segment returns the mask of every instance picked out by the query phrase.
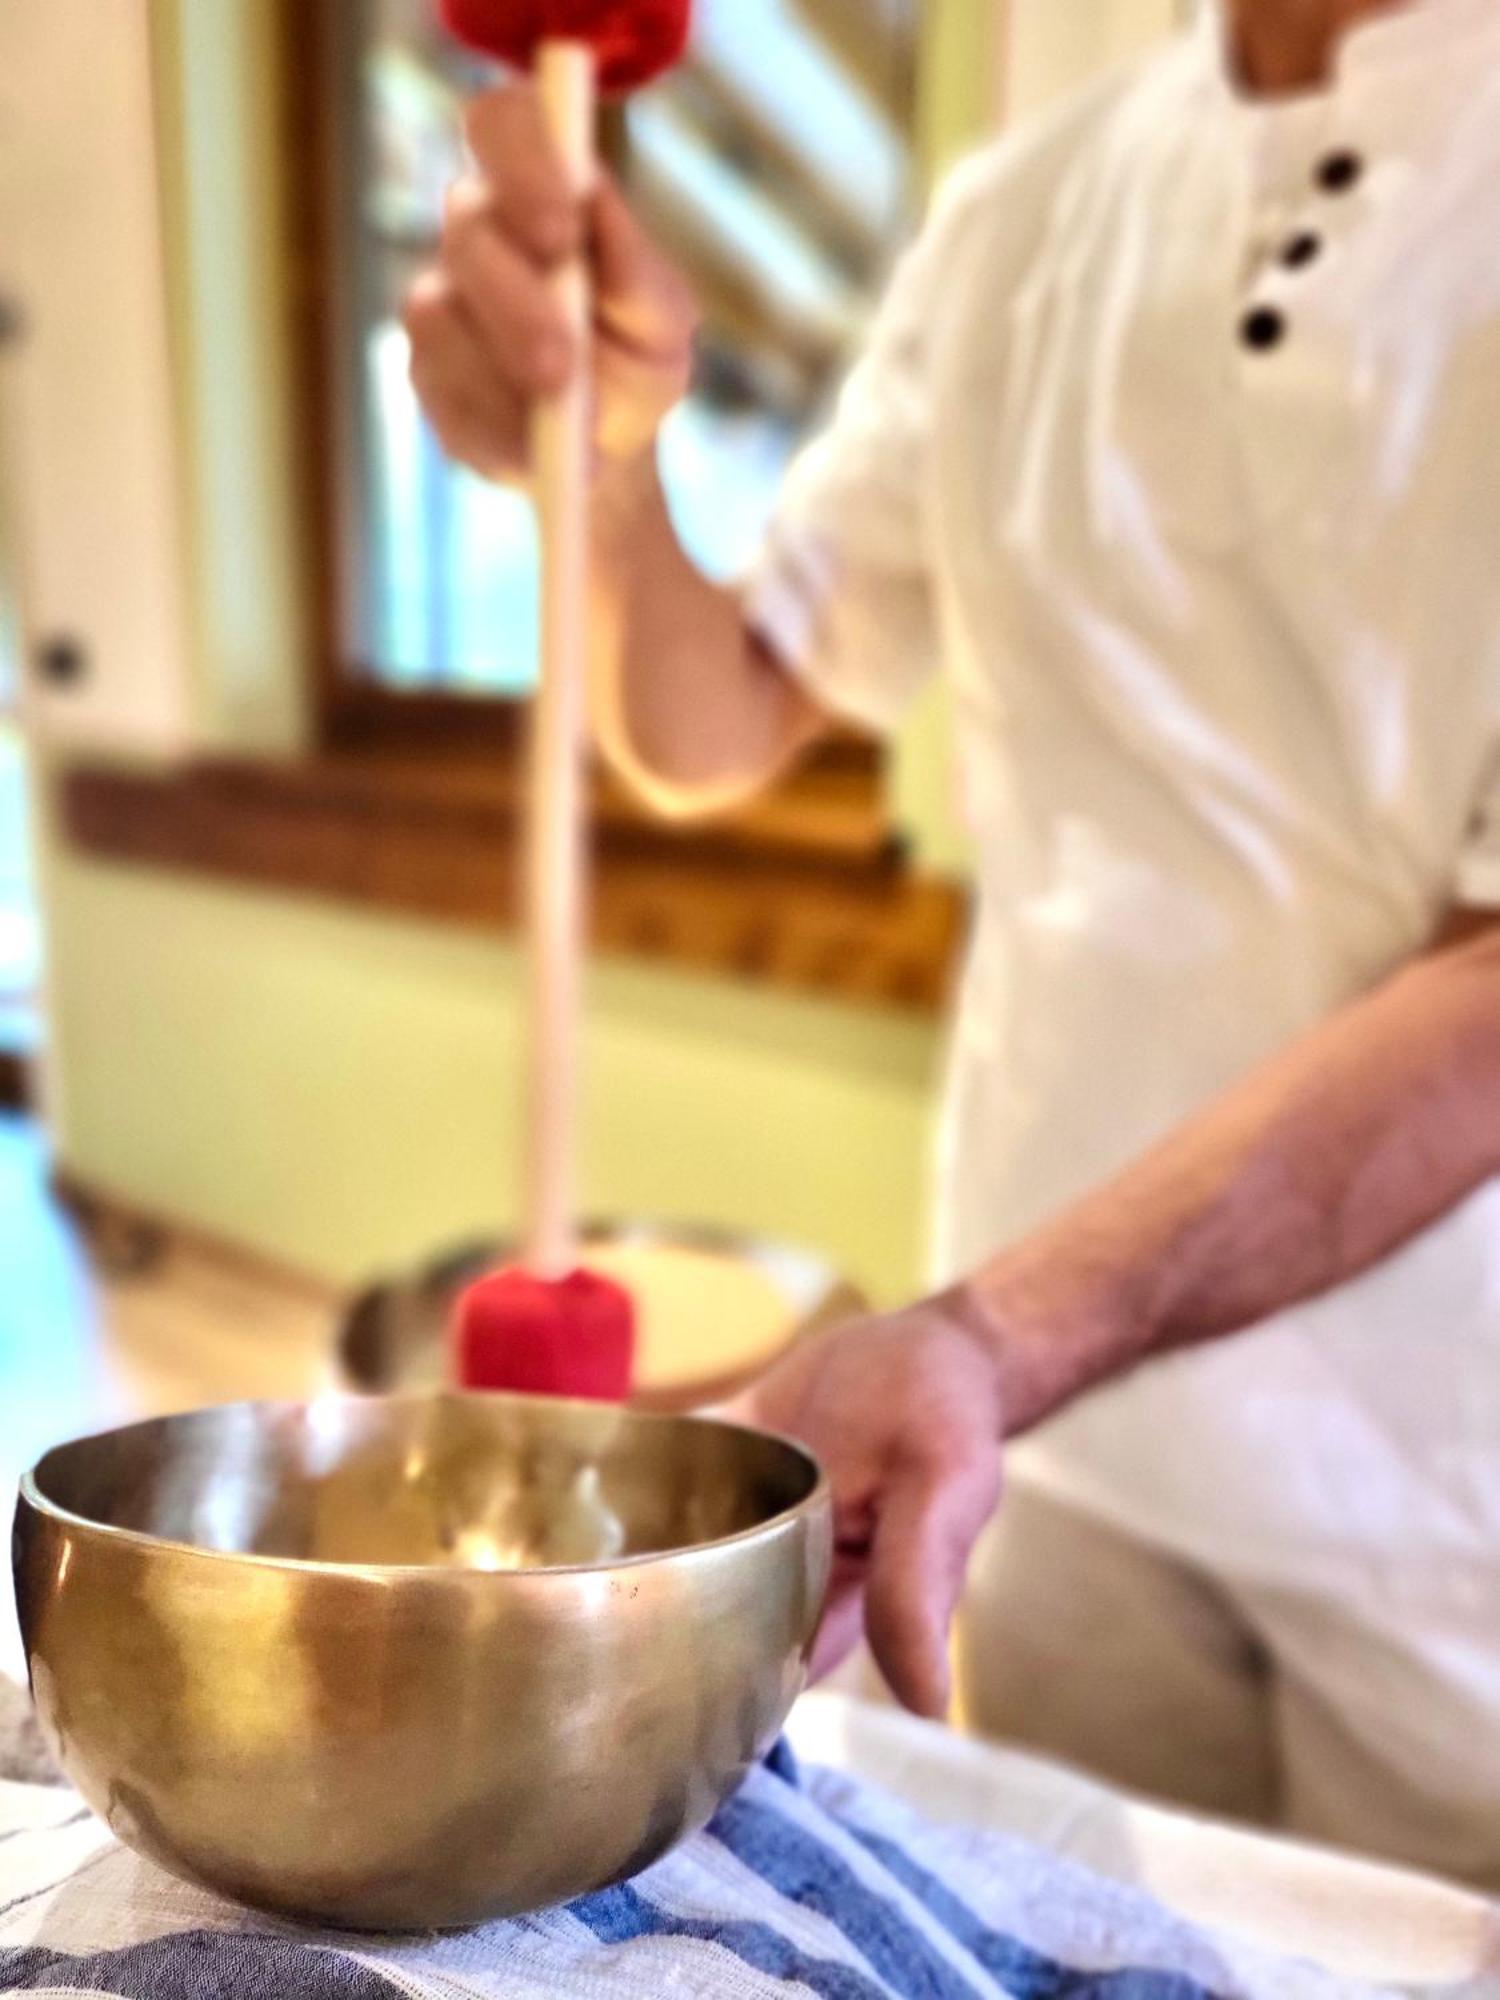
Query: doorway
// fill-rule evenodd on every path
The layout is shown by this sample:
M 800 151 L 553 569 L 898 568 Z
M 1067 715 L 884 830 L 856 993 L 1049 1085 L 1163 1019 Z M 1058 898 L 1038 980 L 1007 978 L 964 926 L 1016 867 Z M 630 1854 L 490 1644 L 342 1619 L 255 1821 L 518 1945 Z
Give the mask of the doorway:
M 29 813 L 27 763 L 15 696 L 19 668 L 13 608 L 0 595 L 0 1105 L 18 1105 L 26 1100 L 28 1077 L 37 1055 L 41 1036 L 41 941 Z
M 22 652 L 20 620 L 6 543 L 4 510 L 0 508 L 0 1108 L 26 1102 L 28 1080 L 41 1039 L 41 929 L 33 851 L 27 761 L 20 719 Z M 0 350 L 9 343 L 4 301 L 0 299 Z

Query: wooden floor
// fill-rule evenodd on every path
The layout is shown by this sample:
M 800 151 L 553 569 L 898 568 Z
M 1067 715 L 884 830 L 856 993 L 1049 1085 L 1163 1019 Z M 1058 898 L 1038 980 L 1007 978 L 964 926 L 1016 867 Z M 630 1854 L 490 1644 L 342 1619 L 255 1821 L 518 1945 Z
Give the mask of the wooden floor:
M 0 1504 L 7 1517 L 17 1478 L 45 1448 L 65 1437 L 142 1415 L 242 1397 L 301 1396 L 328 1385 L 334 1301 L 307 1289 L 252 1275 L 202 1251 L 170 1247 L 157 1266 L 136 1275 L 102 1268 L 48 1192 L 45 1143 L 33 1124 L 0 1112 Z M 17 1669 L 8 1580 L 0 1598 L 0 1673 Z

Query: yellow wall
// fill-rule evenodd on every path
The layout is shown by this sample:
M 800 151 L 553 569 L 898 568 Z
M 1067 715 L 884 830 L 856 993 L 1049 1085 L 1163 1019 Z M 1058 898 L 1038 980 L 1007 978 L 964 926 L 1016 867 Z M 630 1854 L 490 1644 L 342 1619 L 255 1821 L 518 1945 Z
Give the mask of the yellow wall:
M 248 0 L 150 0 L 162 164 L 162 188 L 191 602 L 195 624 L 197 740 L 243 749 L 288 750 L 297 747 L 306 725 L 296 562 L 286 340 L 283 319 L 280 204 L 299 197 L 286 183 L 277 146 L 275 8 Z
M 56 1033 L 67 1077 L 62 1153 L 68 1166 L 142 1202 L 339 1279 L 448 1247 L 472 1231 L 491 1232 L 513 1213 L 518 1042 L 512 953 L 479 937 L 148 871 L 103 867 L 54 850 L 49 867 Z M 815 1245 L 885 1297 L 909 1287 L 919 1270 L 934 1032 L 928 1025 L 609 962 L 596 967 L 590 990 L 585 1178 L 591 1211 L 709 1219 Z
M 56 1143 L 65 1167 L 139 1202 L 340 1280 L 429 1253 L 512 1216 L 518 1037 L 513 954 L 502 945 L 445 930 L 150 870 L 99 865 L 46 838 L 41 862 L 51 943 Z M 590 994 L 585 1180 L 590 1209 L 717 1221 L 817 1246 L 883 1300 L 909 1292 L 921 1275 L 931 1110 L 941 1037 L 935 1024 L 880 1010 L 855 1010 L 612 962 L 596 967 Z M 222 741 L 277 743 L 296 727 L 295 612 L 281 503 L 288 481 L 268 214 L 277 179 L 272 134 L 255 112 L 266 83 L 265 11 L 254 0 L 155 0 L 169 238 L 177 253 L 174 308 L 203 734 Z M 925 142 L 936 155 L 983 113 L 974 50 L 988 48 L 983 13 L 964 0 L 940 0 L 931 54 Z M 940 850 L 945 763 L 939 722 L 919 725 L 898 761 L 897 804 L 930 850 Z

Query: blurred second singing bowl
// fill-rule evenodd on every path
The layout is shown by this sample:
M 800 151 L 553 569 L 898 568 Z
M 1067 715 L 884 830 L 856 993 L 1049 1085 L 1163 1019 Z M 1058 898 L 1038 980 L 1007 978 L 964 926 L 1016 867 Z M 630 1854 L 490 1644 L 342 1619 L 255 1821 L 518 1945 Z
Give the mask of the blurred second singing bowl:
M 136 1425 L 52 1450 L 23 1481 L 14 1538 L 17 1597 L 32 1683 L 43 1725 L 68 1775 L 121 1840 L 178 1874 L 262 1908 L 363 1929 L 450 1928 L 559 1902 L 636 1873 L 705 1821 L 772 1741 L 800 1687 L 827 1580 L 831 1540 L 829 1496 L 814 1461 L 793 1445 L 719 1422 L 520 1397 L 439 1395 L 231 1406 Z

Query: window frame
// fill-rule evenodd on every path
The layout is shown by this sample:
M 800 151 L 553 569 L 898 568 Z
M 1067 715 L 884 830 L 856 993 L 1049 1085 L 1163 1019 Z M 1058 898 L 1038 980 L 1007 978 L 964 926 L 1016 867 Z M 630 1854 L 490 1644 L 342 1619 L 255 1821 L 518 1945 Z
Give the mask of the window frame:
M 339 284 L 335 214 L 349 187 L 339 140 L 359 113 L 350 97 L 358 81 L 339 60 L 350 15 L 344 7 L 308 8 L 297 0 L 277 0 L 283 149 L 288 168 L 286 264 L 299 480 L 298 506 L 309 577 L 311 685 L 315 745 L 323 753 L 406 746 L 416 750 L 489 750 L 511 763 L 524 753 L 527 702 L 509 696 L 398 689 L 382 685 L 348 645 L 359 514 L 352 489 L 359 456 L 344 377 L 355 350 L 347 288 Z M 838 774 L 846 783 L 862 773 L 883 799 L 887 771 L 883 745 L 850 726 L 832 729 L 779 784 L 795 789 L 806 775 Z
M 330 328 L 327 185 L 317 163 L 330 134 L 317 99 L 329 77 L 325 11 L 298 0 L 267 0 L 278 9 L 278 127 L 290 173 L 285 272 L 291 352 L 296 514 L 305 558 L 305 644 L 315 727 L 298 755 L 197 754 L 155 769 L 103 756 L 66 760 L 49 779 L 50 808 L 73 850 L 110 862 L 191 874 L 495 934 L 513 930 L 525 777 L 522 756 L 527 703 L 510 699 L 390 691 L 348 675 L 338 647 L 351 515 L 335 484 L 336 347 Z M 735 812 L 686 828 L 660 822 L 604 774 L 594 788 L 592 947 L 606 953 L 828 1000 L 932 1015 L 946 1007 L 967 928 L 967 891 L 947 874 L 914 867 L 886 808 L 884 752 L 867 737 L 837 732 L 787 778 Z

